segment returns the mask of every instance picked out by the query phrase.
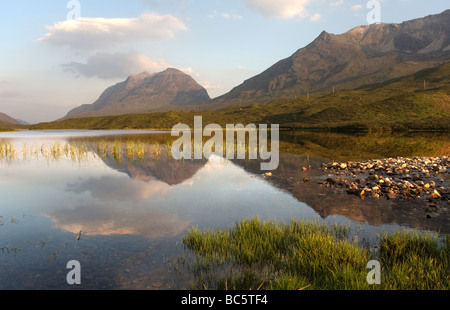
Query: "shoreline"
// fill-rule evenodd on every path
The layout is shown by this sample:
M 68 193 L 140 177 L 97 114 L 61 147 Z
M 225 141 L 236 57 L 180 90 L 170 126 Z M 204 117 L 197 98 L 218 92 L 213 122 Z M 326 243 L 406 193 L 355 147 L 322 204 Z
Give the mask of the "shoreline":
M 438 161 L 442 163 L 450 163 L 450 157 L 431 157 L 391 158 L 375 160 L 343 162 L 311 161 L 305 158 L 297 158 L 297 170 L 287 169 L 294 159 L 283 165 L 283 161 L 290 160 L 284 156 L 280 156 L 281 170 L 263 178 L 289 193 L 298 200 L 308 205 L 324 219 L 336 215 L 343 216 L 355 222 L 364 223 L 376 226 L 391 224 L 424 230 L 438 231 L 445 234 L 450 234 L 450 184 L 449 165 L 444 165 L 439 169 Z M 424 165 L 430 165 L 435 168 L 427 173 Z M 439 193 L 440 197 L 432 196 L 435 190 Z M 422 160 L 421 166 L 412 163 Z M 369 164 L 375 165 L 369 168 Z
M 439 212 L 440 208 L 450 206 L 450 158 L 446 156 L 439 157 L 416 157 L 404 158 L 402 157 L 371 160 L 360 162 L 338 162 L 326 163 L 321 166 L 322 171 L 329 173 L 327 177 L 321 184 L 327 187 L 336 187 L 346 189 L 348 194 L 358 195 L 362 200 L 368 197 L 377 199 L 385 197 L 387 199 L 399 199 L 408 201 L 417 199 L 421 199 L 427 202 L 427 217 L 431 217 L 434 213 Z
M 330 162 L 322 164 L 318 169 L 327 174 L 321 176 L 317 182 L 322 187 L 335 189 L 348 195 L 357 197 L 361 200 L 379 200 L 390 201 L 396 205 L 401 205 L 407 208 L 411 207 L 411 216 L 416 208 L 415 217 L 418 211 L 422 210 L 424 218 L 428 220 L 434 218 L 441 218 L 445 223 L 445 217 L 449 218 L 450 202 L 450 157 L 446 156 L 439 157 L 401 157 L 370 160 L 358 162 L 354 161 L 342 162 Z

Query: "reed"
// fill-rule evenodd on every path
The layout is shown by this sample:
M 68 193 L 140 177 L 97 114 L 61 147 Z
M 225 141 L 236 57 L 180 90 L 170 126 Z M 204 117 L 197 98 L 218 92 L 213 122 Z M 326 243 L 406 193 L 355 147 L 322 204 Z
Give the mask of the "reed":
M 17 156 L 17 151 L 15 147 L 12 143 L 8 142 L 2 142 L 0 139 L 0 160 L 10 162 L 8 161 L 13 161 Z
M 130 140 L 126 142 L 125 146 L 126 152 L 128 159 L 135 159 L 136 153 L 136 143 L 132 140 Z
M 116 162 L 116 164 L 120 164 L 122 162 L 123 154 L 123 150 L 121 146 L 119 141 L 114 141 L 114 142 L 112 146 L 112 155 L 114 159 Z
M 255 218 L 241 221 L 229 230 L 208 230 L 202 231 L 197 228 L 191 228 L 183 240 L 187 255 L 183 260 L 188 270 L 194 274 L 196 280 L 192 288 L 201 289 L 205 288 L 224 289 L 225 282 L 230 289 L 255 289 L 262 285 L 262 289 L 350 289 L 354 290 L 377 289 L 449 289 L 448 263 L 450 238 L 444 237 L 441 243 L 437 242 L 438 238 L 404 233 L 380 236 L 380 253 L 376 254 L 372 252 L 365 246 L 350 241 L 348 227 L 340 225 L 327 226 L 320 222 L 299 221 L 293 220 L 289 223 L 277 223 L 273 221 L 262 221 Z M 370 285 L 367 281 L 367 263 L 373 259 L 379 260 L 382 267 L 382 283 L 378 285 Z
M 110 139 L 106 138 L 98 139 L 78 139 L 66 142 L 55 142 L 50 144 L 46 143 L 35 145 L 28 145 L 24 143 L 21 150 L 16 150 L 13 144 L 0 141 L 0 160 L 6 160 L 10 161 L 16 158 L 18 153 L 22 153 L 22 159 L 27 160 L 33 158 L 37 160 L 43 159 L 49 162 L 69 159 L 75 162 L 81 162 L 89 159 L 89 154 L 96 154 L 103 159 L 112 158 L 118 165 L 122 165 L 126 160 L 131 161 L 137 160 L 141 161 L 149 159 L 160 159 L 163 155 L 168 158 L 172 157 L 172 144 L 175 138 L 166 136 L 147 139 L 139 139 L 129 138 L 126 140 L 119 138 Z M 224 139 L 223 158 L 227 157 L 227 149 L 228 147 L 234 151 L 234 157 L 237 157 L 238 150 L 243 150 L 246 159 L 248 159 L 250 152 L 257 153 L 258 145 L 251 149 L 247 142 L 241 144 L 234 140 L 231 144 L 227 144 Z M 192 138 L 191 153 L 191 158 L 194 158 L 194 141 Z M 203 156 L 202 160 L 206 161 L 208 159 Z M 208 137 L 203 137 L 204 143 Z M 213 151 L 217 151 L 214 147 Z
M 96 151 L 97 149 L 97 154 L 102 158 L 106 158 L 108 153 L 108 143 L 103 140 L 100 140 L 97 144 Z

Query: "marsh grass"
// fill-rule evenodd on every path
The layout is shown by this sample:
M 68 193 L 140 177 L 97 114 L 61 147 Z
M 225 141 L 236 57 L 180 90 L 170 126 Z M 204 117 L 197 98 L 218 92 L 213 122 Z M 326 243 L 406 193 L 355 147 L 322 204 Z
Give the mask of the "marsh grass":
M 450 236 L 448 235 L 439 238 L 439 235 L 428 233 L 423 233 L 416 231 L 411 232 L 401 231 L 397 231 L 391 235 L 387 233 L 382 236 L 380 242 L 380 254 L 379 259 L 385 275 L 385 283 L 392 289 L 450 289 Z
M 16 158 L 18 153 L 15 147 L 12 143 L 8 142 L 4 142 L 0 140 L 0 160 L 8 162 L 12 161 Z
M 0 161 L 10 163 L 16 160 L 44 160 L 48 162 L 53 161 L 69 160 L 75 163 L 80 163 L 89 161 L 92 156 L 97 156 L 103 159 L 111 158 L 119 165 L 124 163 L 128 160 L 133 161 L 143 161 L 147 159 L 158 159 L 165 152 L 166 144 L 148 143 L 141 141 L 134 141 L 130 139 L 129 141 L 123 141 L 117 140 L 111 141 L 101 140 L 96 142 L 88 141 L 55 142 L 50 144 L 46 143 L 29 145 L 25 143 L 19 147 L 15 146 L 13 143 L 0 140 Z M 171 157 L 170 147 L 167 147 L 167 155 Z
M 16 148 L 13 143 L 0 141 L 0 160 L 2 161 L 11 162 L 20 159 L 19 154 L 22 154 L 22 160 L 43 159 L 48 161 L 52 160 L 56 161 L 68 158 L 73 161 L 80 162 L 87 158 L 90 152 L 86 144 L 73 144 L 56 142 L 52 144 L 28 145 L 24 143 L 21 148 Z
M 13 144 L 9 142 L 0 140 L 0 160 L 8 163 L 21 158 L 17 155 L 21 154 L 22 160 L 43 159 L 48 162 L 52 161 L 69 160 L 73 162 L 79 163 L 88 161 L 91 156 L 97 156 L 103 159 L 112 159 L 118 167 L 129 161 L 141 161 L 159 159 L 163 157 L 172 158 L 172 145 L 176 138 L 166 135 L 165 136 L 140 139 L 131 137 L 108 139 L 104 138 L 98 139 L 76 139 L 65 142 L 58 141 L 51 143 L 46 143 L 29 145 L 25 143 L 18 148 Z M 215 149 L 215 145 L 211 148 L 211 152 L 225 157 L 229 156 L 230 149 L 232 153 L 232 158 L 243 156 L 246 160 L 250 160 L 250 153 L 257 154 L 260 146 L 251 146 L 248 140 L 244 143 L 239 143 L 236 139 L 230 144 L 224 139 L 222 153 Z M 202 137 L 202 160 L 207 160 L 204 153 L 206 149 L 205 144 L 211 137 Z M 193 137 L 191 140 L 191 158 L 194 158 L 195 145 Z M 272 147 L 268 142 L 268 150 Z
M 263 221 L 256 218 L 243 220 L 228 230 L 211 230 L 201 231 L 197 228 L 192 228 L 183 240 L 187 254 L 182 260 L 196 280 L 192 285 L 194 289 L 289 289 L 328 289 L 336 290 L 349 289 L 353 290 L 374 289 L 449 289 L 449 237 L 444 237 L 441 243 L 438 236 L 426 236 L 405 231 L 390 235 L 386 234 L 380 237 L 380 250 L 377 255 L 367 247 L 351 241 L 349 237 L 350 228 L 340 225 L 328 226 L 324 223 L 292 220 L 288 223 L 277 223 L 273 221 Z M 369 285 L 366 279 L 368 271 L 367 264 L 372 259 L 380 260 L 382 268 L 382 281 L 380 285 Z

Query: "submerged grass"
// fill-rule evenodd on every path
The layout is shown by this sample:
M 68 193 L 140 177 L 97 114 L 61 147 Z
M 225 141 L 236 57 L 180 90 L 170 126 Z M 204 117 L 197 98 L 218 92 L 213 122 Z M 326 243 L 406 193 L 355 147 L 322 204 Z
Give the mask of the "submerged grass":
M 185 263 L 196 278 L 193 289 L 284 289 L 288 290 L 299 289 L 353 290 L 374 289 L 449 289 L 449 254 L 450 244 L 448 236 L 444 237 L 440 243 L 437 235 L 424 235 L 405 231 L 380 236 L 380 251 L 376 254 L 367 247 L 348 240 L 349 228 L 341 225 L 328 226 L 322 223 L 293 220 L 289 223 L 277 223 L 273 221 L 263 221 L 255 218 L 241 221 L 229 230 L 211 230 L 201 231 L 197 228 L 192 228 L 183 240 L 186 248 L 192 259 L 185 259 Z M 381 285 L 370 285 L 367 281 L 367 263 L 374 259 L 379 260 L 381 265 Z
M 8 142 L 4 142 L 0 140 L 0 160 L 2 161 L 6 161 L 8 162 L 14 160 L 17 156 L 17 151 L 15 147 L 12 143 Z
M 64 142 L 66 143 L 56 142 L 49 144 L 44 143 L 36 145 L 29 145 L 25 143 L 19 147 L 10 142 L 0 140 L 0 161 L 9 162 L 20 159 L 24 160 L 39 159 L 43 159 L 48 161 L 52 160 L 56 161 L 65 159 L 69 159 L 73 162 L 82 162 L 89 159 L 90 156 L 95 154 L 103 159 L 112 158 L 118 165 L 127 160 L 141 160 L 159 158 L 165 145 L 141 142 L 141 141 L 136 142 L 131 140 L 124 142 L 119 140 L 109 141 L 101 140 L 95 143 L 88 141 Z M 170 157 L 170 146 L 167 153 Z

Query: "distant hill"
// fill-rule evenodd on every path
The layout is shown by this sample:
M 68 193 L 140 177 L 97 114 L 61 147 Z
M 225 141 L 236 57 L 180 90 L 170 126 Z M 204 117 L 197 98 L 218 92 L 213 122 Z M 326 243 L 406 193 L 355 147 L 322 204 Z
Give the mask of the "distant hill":
M 31 125 L 31 123 L 30 122 L 19 119 L 17 119 L 18 122 L 23 125 Z
M 207 108 L 214 109 L 235 104 L 246 105 L 257 102 L 266 102 L 278 98 L 289 97 L 293 98 L 311 93 L 330 92 L 334 90 L 354 89 L 362 86 L 381 82 L 409 75 L 424 69 L 434 67 L 450 60 L 450 9 L 442 13 L 408 21 L 398 24 L 374 24 L 357 27 L 343 34 L 336 35 L 324 32 L 309 45 L 300 49 L 291 56 L 278 62 L 260 74 L 247 80 L 227 93 L 213 100 Z
M 162 72 L 153 74 L 145 72 L 135 75 L 131 75 L 124 81 L 108 88 L 102 94 L 97 101 L 92 104 L 83 105 L 70 111 L 63 119 L 76 117 L 117 115 L 135 113 L 148 113 L 182 106 L 197 105 L 210 101 L 210 98 L 206 90 L 200 85 L 190 76 L 176 69 L 170 68 Z
M 17 120 L 6 114 L 0 112 L 0 126 L 3 127 L 10 127 L 13 125 L 21 125 L 21 123 Z

